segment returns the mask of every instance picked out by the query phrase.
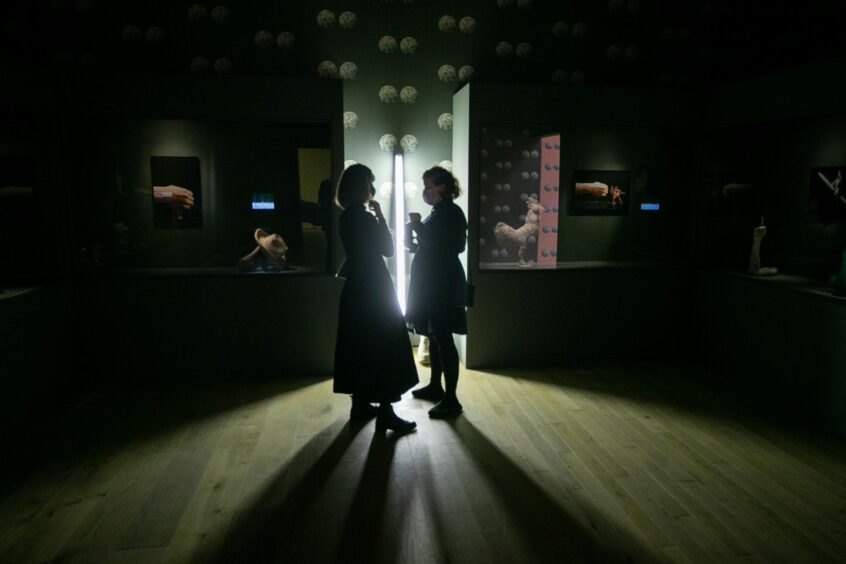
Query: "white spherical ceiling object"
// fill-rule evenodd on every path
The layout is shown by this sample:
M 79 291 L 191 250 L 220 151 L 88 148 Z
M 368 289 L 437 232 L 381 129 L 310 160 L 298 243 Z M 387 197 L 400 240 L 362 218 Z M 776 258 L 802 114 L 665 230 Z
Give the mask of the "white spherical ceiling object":
M 568 24 L 562 21 L 556 21 L 552 28 L 552 32 L 554 36 L 559 38 L 564 37 L 568 35 L 570 31 Z
M 400 146 L 404 152 L 409 153 L 416 151 L 418 146 L 418 141 L 415 135 L 407 134 L 402 137 L 400 141 Z
M 143 39 L 144 35 L 142 31 L 139 27 L 132 25 L 128 25 L 123 28 L 121 35 L 124 42 L 131 44 L 139 43 Z
M 381 101 L 387 103 L 391 103 L 396 101 L 398 95 L 396 88 L 390 85 L 385 85 L 380 88 L 378 95 Z
M 408 36 L 403 38 L 400 43 L 400 50 L 402 54 L 411 55 L 415 54 L 418 46 L 417 40 L 413 37 Z
M 447 131 L 452 130 L 453 126 L 453 115 L 450 113 L 442 113 L 438 118 L 437 122 L 440 129 Z
M 336 64 L 331 61 L 326 60 L 319 63 L 318 68 L 318 75 L 323 78 L 337 78 L 337 69 Z
M 575 24 L 572 28 L 572 34 L 574 38 L 580 39 L 584 38 L 587 34 L 588 29 L 586 23 L 580 22 Z
M 439 30 L 445 33 L 450 33 L 456 30 L 456 21 L 454 17 L 450 15 L 445 15 L 440 18 L 438 22 L 438 26 Z
M 268 49 L 274 45 L 274 39 L 272 35 L 269 31 L 261 30 L 255 33 L 254 40 L 254 44 L 258 47 L 262 49 Z
M 558 84 L 567 82 L 568 78 L 568 73 L 561 69 L 555 69 L 551 75 L 551 82 Z
M 339 71 L 340 77 L 344 80 L 351 80 L 355 79 L 357 75 L 358 69 L 357 65 L 353 62 L 348 61 L 341 64 Z
M 358 117 L 356 113 L 352 111 L 345 111 L 343 114 L 343 125 L 345 129 L 355 129 L 358 124 Z
M 496 49 L 496 54 L 501 58 L 507 58 L 512 56 L 514 52 L 514 47 L 510 42 L 506 41 L 502 41 L 497 44 Z
M 204 72 L 210 69 L 211 65 L 210 61 L 203 57 L 195 57 L 190 63 L 190 70 L 193 72 Z
M 414 104 L 416 101 L 418 96 L 418 92 L 416 88 L 412 86 L 404 86 L 400 91 L 400 99 L 403 103 L 410 104 Z
M 231 60 L 227 58 L 222 57 L 215 60 L 213 67 L 215 72 L 222 73 L 227 73 L 231 71 L 233 65 Z
M 146 34 L 146 38 L 148 43 L 155 45 L 161 44 L 164 40 L 165 36 L 165 32 L 163 28 L 156 26 L 147 29 Z
M 613 14 L 617 15 L 621 15 L 625 13 L 626 9 L 626 4 L 625 0 L 610 0 L 608 4 L 609 11 Z
M 609 46 L 606 51 L 606 57 L 610 60 L 618 60 L 622 58 L 624 54 L 624 49 L 619 45 L 614 44 Z
M 467 65 L 463 65 L 458 71 L 458 78 L 463 82 L 469 82 L 473 75 L 475 71 L 474 67 Z
M 332 10 L 324 9 L 319 12 L 316 17 L 317 23 L 320 28 L 327 29 L 335 27 L 336 18 L 335 14 Z
M 389 35 L 384 35 L 386 36 L 381 37 L 378 44 L 380 52 L 387 54 L 396 53 L 398 45 L 397 41 L 394 37 Z
M 188 16 L 189 20 L 194 21 L 198 21 L 204 19 L 208 16 L 208 11 L 204 5 L 198 4 L 194 4 L 189 7 L 188 12 Z
M 211 14 L 212 19 L 214 22 L 222 24 L 227 22 L 229 18 L 231 13 L 228 7 L 220 5 L 213 8 Z
M 451 82 L 455 80 L 456 76 L 456 71 L 454 67 L 450 65 L 442 65 L 438 70 L 438 77 L 441 81 L 446 82 Z
M 345 11 L 340 14 L 338 20 L 340 28 L 348 30 L 354 29 L 356 25 L 357 21 L 357 17 L 355 13 L 350 11 Z
M 284 50 L 289 50 L 293 48 L 295 43 L 295 37 L 293 33 L 287 32 L 282 32 L 277 36 L 276 40 L 278 47 Z
M 379 145 L 382 150 L 387 152 L 391 152 L 395 150 L 397 145 L 397 141 L 396 137 L 392 134 L 385 134 L 380 137 Z

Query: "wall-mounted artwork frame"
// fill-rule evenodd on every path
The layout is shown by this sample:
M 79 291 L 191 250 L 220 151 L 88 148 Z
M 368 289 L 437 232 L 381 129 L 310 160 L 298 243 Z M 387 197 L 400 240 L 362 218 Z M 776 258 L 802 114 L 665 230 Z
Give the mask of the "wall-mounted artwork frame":
M 151 156 L 150 160 L 153 203 L 153 220 L 155 229 L 198 229 L 203 227 L 202 190 L 199 157 Z
M 811 170 L 809 185 L 809 210 L 815 220 L 825 224 L 846 221 L 846 182 L 844 178 L 846 174 L 846 165 L 840 166 L 814 167 Z
M 573 172 L 573 177 L 569 191 L 569 215 L 607 215 L 620 216 L 629 214 L 631 195 L 631 171 L 597 170 L 577 170 Z

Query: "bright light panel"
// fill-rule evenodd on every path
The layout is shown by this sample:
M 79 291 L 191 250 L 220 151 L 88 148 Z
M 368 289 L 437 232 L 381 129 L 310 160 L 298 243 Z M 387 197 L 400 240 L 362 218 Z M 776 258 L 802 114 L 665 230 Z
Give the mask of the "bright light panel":
M 395 209 L 394 217 L 395 221 L 394 237 L 395 243 L 396 273 L 397 281 L 396 288 L 398 300 L 404 315 L 406 308 L 406 266 L 405 261 L 406 257 L 403 240 L 405 217 L 404 178 L 403 153 L 399 152 L 394 155 L 394 179 L 393 186 Z

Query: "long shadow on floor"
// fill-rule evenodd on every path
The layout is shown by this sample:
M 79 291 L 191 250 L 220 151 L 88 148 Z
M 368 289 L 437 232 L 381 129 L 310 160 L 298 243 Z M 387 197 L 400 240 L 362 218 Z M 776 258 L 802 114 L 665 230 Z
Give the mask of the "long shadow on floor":
M 388 519 L 401 523 L 400 515 L 385 516 L 392 483 L 390 476 L 397 440 L 405 440 L 399 436 L 375 434 L 371 437 L 360 474 L 355 452 L 349 452 L 354 442 L 369 440 L 359 431 L 372 432 L 372 426 L 363 427 L 346 424 L 323 449 L 327 430 L 310 439 L 270 481 L 253 506 L 243 509 L 230 526 L 225 542 L 217 551 L 216 560 L 222 562 L 374 562 L 378 555 L 391 554 L 385 561 L 392 561 L 396 550 L 394 534 L 402 534 L 400 530 L 384 532 L 381 526 Z M 207 557 L 199 556 L 195 561 L 206 561 Z M 312 463 L 310 459 L 323 448 Z
M 479 475 L 461 475 L 458 480 L 485 480 L 498 498 L 506 531 L 487 531 L 491 547 L 475 554 L 466 535 L 470 528 L 465 520 L 476 518 L 484 508 L 463 505 L 462 512 L 450 513 L 436 499 L 464 495 L 460 487 L 409 476 L 400 468 L 412 466 L 411 450 L 402 449 L 403 459 L 397 459 L 397 441 L 423 441 L 423 436 L 394 437 L 364 436 L 373 431 L 370 425 L 361 433 L 347 425 L 330 439 L 325 431 L 310 439 L 283 468 L 279 469 L 251 507 L 245 507 L 231 524 L 225 542 L 215 550 L 218 562 L 381 562 L 422 561 L 481 562 L 494 561 L 549 562 L 583 561 L 606 562 L 649 562 L 658 560 L 644 547 L 594 510 L 588 517 L 589 529 L 529 477 L 467 420 L 461 419 L 450 424 L 459 444 L 474 461 Z M 407 521 L 408 508 L 415 493 L 425 501 L 427 526 Z M 419 461 L 429 445 L 415 444 L 418 457 L 414 471 L 443 475 L 444 467 L 434 468 Z M 519 549 L 498 539 L 519 538 Z M 425 539 L 408 539 L 414 534 L 431 536 Z M 210 559 L 199 554 L 197 562 Z M 413 486 L 425 491 L 413 492 Z
M 372 438 L 364 466 L 335 550 L 335 562 L 360 562 L 395 561 L 399 550 L 400 538 L 404 531 L 402 526 L 405 507 L 402 503 L 390 503 L 389 499 L 396 500 L 404 484 L 398 484 L 391 476 L 397 442 L 401 437 L 393 435 L 385 436 L 376 432 Z M 388 527 L 384 526 L 387 520 L 391 523 Z
M 515 546 L 504 544 L 497 555 L 499 559 L 521 557 L 523 561 L 556 563 L 572 561 L 585 562 L 652 562 L 660 560 L 636 539 L 612 523 L 597 510 L 588 507 L 585 517 L 589 528 L 563 508 L 560 500 L 554 499 L 508 457 L 465 417 L 449 423 L 485 480 L 493 487 L 508 515 L 504 521 L 510 529 L 503 534 L 519 539 L 520 554 L 507 554 Z M 435 528 L 446 531 L 449 524 L 442 523 Z

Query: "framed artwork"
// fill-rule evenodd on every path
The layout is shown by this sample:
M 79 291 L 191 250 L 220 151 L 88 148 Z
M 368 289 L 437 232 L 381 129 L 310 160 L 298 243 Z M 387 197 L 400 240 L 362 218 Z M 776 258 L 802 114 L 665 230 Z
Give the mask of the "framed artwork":
M 153 211 L 154 227 L 158 229 L 177 229 L 202 228 L 203 224 L 200 161 L 198 157 L 153 156 L 150 158 L 153 201 Z
M 843 179 L 846 174 L 846 165 L 837 167 L 815 167 L 811 169 L 809 197 L 809 208 L 814 218 L 822 223 L 827 224 L 846 220 L 846 184 Z
M 570 187 L 570 214 L 575 215 L 627 215 L 632 194 L 631 185 L 631 175 L 629 171 L 596 171 L 578 170 L 573 172 L 573 181 Z

